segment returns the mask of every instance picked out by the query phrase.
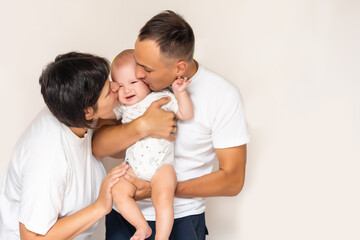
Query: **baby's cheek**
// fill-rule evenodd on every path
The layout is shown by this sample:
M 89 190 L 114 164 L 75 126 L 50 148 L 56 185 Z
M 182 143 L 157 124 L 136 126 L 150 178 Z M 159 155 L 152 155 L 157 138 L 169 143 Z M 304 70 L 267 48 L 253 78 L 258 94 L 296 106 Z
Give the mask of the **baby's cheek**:
M 119 89 L 118 94 L 118 101 L 123 104 L 124 104 L 124 99 L 122 97 L 123 95 L 120 91 Z

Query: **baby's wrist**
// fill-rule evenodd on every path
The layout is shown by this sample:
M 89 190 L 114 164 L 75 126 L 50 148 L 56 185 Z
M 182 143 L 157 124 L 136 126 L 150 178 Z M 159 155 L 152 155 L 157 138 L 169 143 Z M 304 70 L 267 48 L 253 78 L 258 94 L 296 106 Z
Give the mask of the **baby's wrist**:
M 175 96 L 179 96 L 184 95 L 187 93 L 185 88 L 184 90 L 180 91 L 173 90 Z

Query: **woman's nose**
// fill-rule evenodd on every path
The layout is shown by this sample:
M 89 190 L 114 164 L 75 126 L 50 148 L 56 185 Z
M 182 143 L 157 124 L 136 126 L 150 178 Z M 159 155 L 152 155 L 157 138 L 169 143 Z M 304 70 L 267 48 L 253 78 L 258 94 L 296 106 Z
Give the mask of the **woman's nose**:
M 109 87 L 111 87 L 111 91 L 115 93 L 116 92 L 119 90 L 119 85 L 115 82 L 111 82 L 111 86 Z

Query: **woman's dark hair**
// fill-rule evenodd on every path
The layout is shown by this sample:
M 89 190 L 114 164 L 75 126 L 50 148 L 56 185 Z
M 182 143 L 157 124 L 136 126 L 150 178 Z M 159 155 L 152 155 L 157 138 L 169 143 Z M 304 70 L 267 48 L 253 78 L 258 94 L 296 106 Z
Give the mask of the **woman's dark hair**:
M 167 10 L 160 13 L 149 20 L 141 29 L 138 37 L 140 41 L 144 40 L 149 39 L 153 40 L 158 43 L 161 53 L 170 58 L 176 58 L 184 60 L 189 61 L 193 58 L 194 50 L 195 39 L 193 31 L 190 25 L 179 15 L 170 10 Z
M 84 110 L 89 107 L 93 107 L 95 113 L 97 109 L 97 101 L 109 75 L 110 69 L 108 60 L 100 57 L 89 54 L 74 52 L 70 52 L 56 57 L 54 62 L 49 63 L 43 70 L 39 80 L 42 95 L 47 106 L 54 116 L 68 127 L 92 127 L 92 120 L 86 120 Z

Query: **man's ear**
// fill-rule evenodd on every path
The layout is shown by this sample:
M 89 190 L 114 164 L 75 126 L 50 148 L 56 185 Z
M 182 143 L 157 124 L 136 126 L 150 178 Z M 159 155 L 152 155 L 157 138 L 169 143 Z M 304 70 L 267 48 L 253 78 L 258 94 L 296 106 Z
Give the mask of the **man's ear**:
M 85 115 L 85 119 L 88 120 L 93 120 L 94 118 L 94 111 L 93 107 L 89 107 L 84 110 Z
M 179 76 L 183 76 L 185 73 L 187 69 L 187 62 L 182 60 L 178 62 L 176 67 L 177 67 L 176 71 L 176 75 Z

